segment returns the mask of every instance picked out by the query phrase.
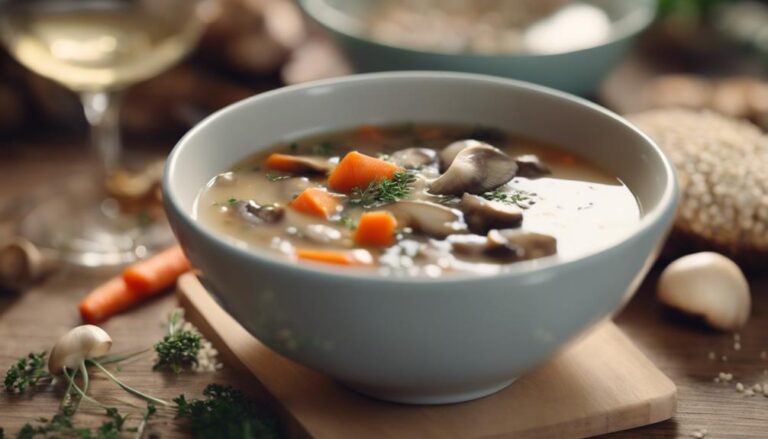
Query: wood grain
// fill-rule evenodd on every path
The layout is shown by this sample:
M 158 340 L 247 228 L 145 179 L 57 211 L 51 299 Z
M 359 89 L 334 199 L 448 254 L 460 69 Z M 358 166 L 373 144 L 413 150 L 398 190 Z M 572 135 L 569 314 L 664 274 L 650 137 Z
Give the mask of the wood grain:
M 521 377 L 509 387 L 491 396 L 466 403 L 437 406 L 408 406 L 377 401 L 363 397 L 337 385 L 330 379 L 277 355 L 253 337 L 218 305 L 193 274 L 188 273 L 179 280 L 179 299 L 191 321 L 232 359 L 240 363 L 258 378 L 275 398 L 313 438 L 353 439 L 364 437 L 397 438 L 409 437 L 464 438 L 579 438 L 653 423 L 670 418 L 675 410 L 675 386 L 609 321 L 602 323 L 582 339 L 536 370 Z

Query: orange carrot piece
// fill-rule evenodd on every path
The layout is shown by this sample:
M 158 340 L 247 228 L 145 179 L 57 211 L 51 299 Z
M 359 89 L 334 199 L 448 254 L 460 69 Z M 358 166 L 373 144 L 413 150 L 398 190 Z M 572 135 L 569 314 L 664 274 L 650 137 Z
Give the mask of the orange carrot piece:
M 122 277 L 128 287 L 141 296 L 146 297 L 159 292 L 175 284 L 178 277 L 191 269 L 190 263 L 179 246 L 174 246 L 143 261 L 137 263 L 129 267 L 123 272 Z
M 265 160 L 265 166 L 267 169 L 293 173 L 298 173 L 305 172 L 307 168 L 306 164 L 296 160 L 296 157 L 290 155 L 277 153 L 273 153 Z
M 289 203 L 289 206 L 298 211 L 305 214 L 312 215 L 324 218 L 327 218 L 337 211 L 339 200 L 335 197 L 322 189 L 316 188 L 308 188 L 298 195 L 294 200 Z
M 402 170 L 398 166 L 392 163 L 362 154 L 356 151 L 352 151 L 346 155 L 331 173 L 328 180 L 328 185 L 332 190 L 344 193 L 349 193 L 355 188 L 365 188 L 372 182 L 392 178 L 396 172 Z
M 142 297 L 128 287 L 121 276 L 117 276 L 92 290 L 79 304 L 79 311 L 84 322 L 89 323 L 98 323 L 103 321 L 113 315 L 129 308 L 141 301 Z
M 382 140 L 383 136 L 380 128 L 372 125 L 361 125 L 356 131 L 357 136 L 360 140 L 373 142 Z
M 395 236 L 397 224 L 396 218 L 389 211 L 370 211 L 362 214 L 355 232 L 354 237 L 356 243 L 361 246 L 370 247 L 386 247 L 393 244 Z
M 310 260 L 318 262 L 341 265 L 370 265 L 373 261 L 371 254 L 366 250 L 359 249 L 350 251 L 305 249 L 297 249 L 296 255 L 300 259 Z

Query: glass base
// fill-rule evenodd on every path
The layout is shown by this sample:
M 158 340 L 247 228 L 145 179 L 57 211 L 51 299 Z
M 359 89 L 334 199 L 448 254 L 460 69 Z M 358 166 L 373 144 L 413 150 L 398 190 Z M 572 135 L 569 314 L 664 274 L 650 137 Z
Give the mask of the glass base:
M 173 244 L 174 238 L 159 205 L 148 209 L 134 209 L 128 213 L 124 211 L 117 200 L 110 198 L 90 179 L 71 179 L 48 191 L 23 218 L 19 228 L 20 234 L 42 248 L 53 250 L 62 261 L 82 266 L 97 267 L 123 265 L 146 257 Z

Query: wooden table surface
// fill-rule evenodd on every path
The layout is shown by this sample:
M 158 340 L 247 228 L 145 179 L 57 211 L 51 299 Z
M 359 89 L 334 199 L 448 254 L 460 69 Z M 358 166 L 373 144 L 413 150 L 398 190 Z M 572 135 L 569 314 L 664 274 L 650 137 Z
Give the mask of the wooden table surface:
M 619 325 L 655 363 L 678 385 L 680 406 L 674 419 L 650 426 L 607 436 L 613 438 L 659 438 L 690 437 L 698 429 L 707 428 L 709 438 L 749 438 L 768 437 L 768 398 L 761 395 L 747 397 L 735 391 L 735 382 L 742 382 L 745 386 L 768 381 L 768 361 L 760 358 L 760 353 L 768 350 L 768 277 L 752 279 L 754 307 L 750 323 L 740 334 L 741 350 L 734 350 L 733 334 L 715 332 L 664 310 L 652 297 L 656 278 L 652 275 L 617 320 Z M 74 268 L 58 272 L 44 283 L 26 292 L 14 294 L 0 293 L 0 369 L 4 372 L 15 359 L 30 352 L 48 349 L 63 332 L 80 323 L 75 304 L 83 294 L 112 273 L 89 273 Z M 14 144 L 0 140 L 0 202 L 40 183 L 50 182 L 67 175 L 86 172 L 84 161 L 85 149 L 62 146 Z M 253 378 L 228 367 L 214 373 L 198 373 L 175 376 L 151 371 L 151 356 L 126 364 L 118 375 L 127 383 L 162 398 L 171 398 L 181 393 L 196 397 L 209 382 L 232 384 L 257 397 L 265 396 Z M 163 318 L 176 305 L 172 295 L 166 295 L 107 322 L 104 327 L 114 338 L 114 351 L 126 352 L 148 347 L 164 334 Z M 0 395 L 0 424 L 11 436 L 25 423 L 37 417 L 54 414 L 62 390 L 46 389 L 29 396 Z M 94 373 L 93 397 L 106 402 L 129 398 L 108 381 Z M 165 415 L 153 422 L 148 430 L 166 437 L 184 436 L 170 416 Z M 99 423 L 103 420 L 88 413 L 101 414 L 98 410 L 84 403 L 79 421 L 84 425 Z M 714 383 L 713 378 L 721 371 L 735 374 L 731 385 Z M 718 355 L 716 360 L 709 360 L 710 351 Z

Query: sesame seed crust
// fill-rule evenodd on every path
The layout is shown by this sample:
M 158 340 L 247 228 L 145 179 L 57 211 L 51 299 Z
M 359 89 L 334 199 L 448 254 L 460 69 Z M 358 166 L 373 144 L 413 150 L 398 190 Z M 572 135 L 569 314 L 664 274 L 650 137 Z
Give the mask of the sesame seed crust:
M 675 226 L 678 235 L 704 247 L 723 252 L 741 261 L 768 256 L 768 135 L 750 123 L 708 111 L 677 109 L 658 109 L 632 115 L 627 117 L 661 146 L 677 168 L 681 192 L 681 202 Z

